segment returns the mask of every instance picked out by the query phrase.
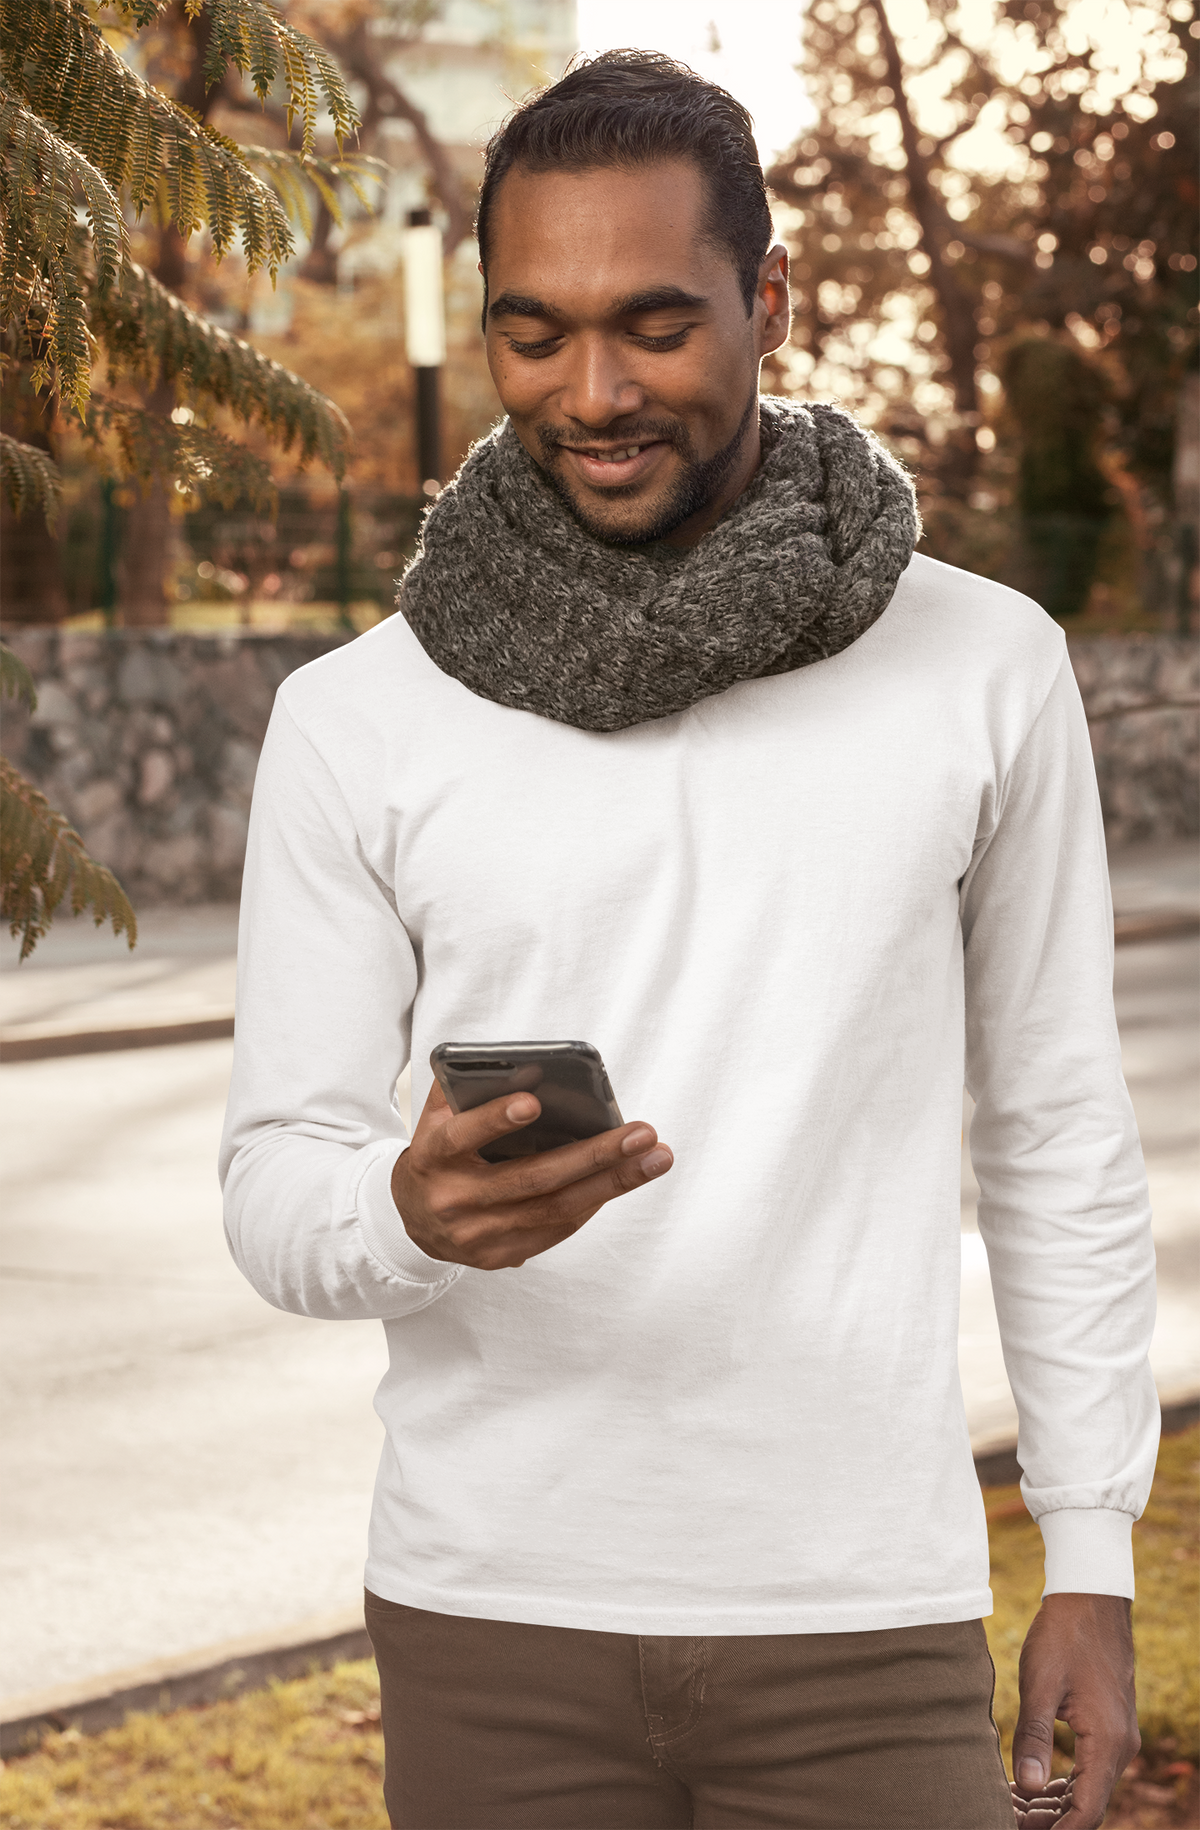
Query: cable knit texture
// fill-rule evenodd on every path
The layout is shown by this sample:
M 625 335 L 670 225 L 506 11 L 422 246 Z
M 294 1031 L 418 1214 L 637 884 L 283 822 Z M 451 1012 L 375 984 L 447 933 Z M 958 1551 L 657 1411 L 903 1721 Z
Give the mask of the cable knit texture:
M 787 672 L 839 653 L 882 615 L 911 556 L 920 529 L 912 484 L 900 465 L 851 416 L 837 408 L 763 397 L 760 407 L 763 460 L 755 478 L 722 519 L 694 548 L 612 546 L 583 531 L 505 422 L 476 446 L 426 517 L 418 550 L 396 601 L 434 664 L 481 697 L 589 731 L 614 731 L 671 715 L 740 681 Z

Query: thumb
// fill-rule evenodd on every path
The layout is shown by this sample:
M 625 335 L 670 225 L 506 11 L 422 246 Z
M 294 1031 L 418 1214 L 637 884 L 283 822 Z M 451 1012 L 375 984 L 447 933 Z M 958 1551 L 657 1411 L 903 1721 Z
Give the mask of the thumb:
M 1029 1798 L 1041 1792 L 1050 1780 L 1056 1712 L 1060 1699 L 1053 1689 L 1043 1684 L 1022 1695 L 1019 1717 L 1012 1744 L 1013 1777 L 1018 1789 Z

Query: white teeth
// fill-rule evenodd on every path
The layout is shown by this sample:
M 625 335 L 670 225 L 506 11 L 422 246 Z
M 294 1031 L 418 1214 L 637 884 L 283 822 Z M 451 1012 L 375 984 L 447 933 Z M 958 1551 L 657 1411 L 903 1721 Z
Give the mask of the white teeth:
M 640 454 L 641 446 L 634 446 L 626 449 L 609 453 L 597 453 L 593 454 L 598 461 L 614 463 L 632 458 Z

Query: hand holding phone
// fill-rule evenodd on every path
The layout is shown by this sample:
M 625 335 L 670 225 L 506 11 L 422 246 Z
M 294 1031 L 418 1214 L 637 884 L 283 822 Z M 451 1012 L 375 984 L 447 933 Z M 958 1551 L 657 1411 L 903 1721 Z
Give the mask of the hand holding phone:
M 570 1237 L 608 1201 L 645 1184 L 670 1169 L 674 1157 L 650 1125 L 640 1122 L 625 1124 L 606 1090 L 617 1125 L 537 1152 L 489 1162 L 483 1154 L 513 1151 L 519 1136 L 543 1116 L 542 1098 L 519 1085 L 477 1103 L 454 1112 L 436 1078 L 409 1147 L 398 1159 L 392 1174 L 392 1196 L 410 1238 L 430 1258 L 490 1270 L 516 1266 Z M 567 1125 L 595 1122 L 585 1085 L 568 1073 Z M 527 1086 L 530 1063 L 516 1063 L 514 1047 L 579 1050 L 580 1044 L 518 1045 L 491 1045 L 511 1067 L 495 1070 L 503 1076 L 523 1072 Z M 470 1059 L 476 1060 L 476 1090 L 491 1091 L 485 1083 L 497 1057 L 484 1065 L 485 1051 L 472 1045 L 465 1080 L 471 1081 Z M 561 1134 L 564 1108 L 560 1098 L 551 1099 L 543 1065 L 541 1080 L 552 1115 L 551 1137 Z
M 495 1163 L 549 1150 L 620 1127 L 624 1123 L 599 1053 L 592 1045 L 580 1041 L 520 1042 L 444 1043 L 433 1049 L 429 1062 L 452 1110 L 458 1114 L 513 1093 L 533 1092 L 542 1110 L 528 1126 L 479 1147 L 484 1160 Z

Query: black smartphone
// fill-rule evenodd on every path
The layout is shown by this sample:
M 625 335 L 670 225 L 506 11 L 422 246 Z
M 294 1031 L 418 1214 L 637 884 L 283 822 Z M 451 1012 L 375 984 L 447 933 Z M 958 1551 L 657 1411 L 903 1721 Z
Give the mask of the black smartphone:
M 479 1153 L 489 1162 L 498 1163 L 543 1152 L 623 1125 L 600 1054 L 592 1045 L 577 1040 L 480 1043 L 444 1043 L 432 1049 L 430 1066 L 453 1112 L 462 1113 L 510 1093 L 532 1091 L 541 1103 L 541 1114 L 530 1125 L 485 1145 Z

